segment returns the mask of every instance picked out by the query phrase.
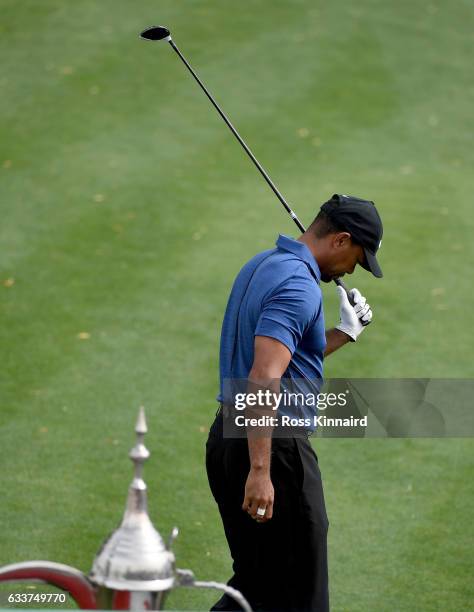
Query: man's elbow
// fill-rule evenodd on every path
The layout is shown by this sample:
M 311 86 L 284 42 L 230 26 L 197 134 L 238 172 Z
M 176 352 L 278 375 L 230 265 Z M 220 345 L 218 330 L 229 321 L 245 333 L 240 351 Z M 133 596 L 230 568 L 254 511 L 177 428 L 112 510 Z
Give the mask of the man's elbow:
M 263 384 L 267 384 L 272 381 L 279 381 L 282 374 L 279 368 L 268 364 L 260 365 L 254 364 L 248 375 L 248 379 L 253 382 Z

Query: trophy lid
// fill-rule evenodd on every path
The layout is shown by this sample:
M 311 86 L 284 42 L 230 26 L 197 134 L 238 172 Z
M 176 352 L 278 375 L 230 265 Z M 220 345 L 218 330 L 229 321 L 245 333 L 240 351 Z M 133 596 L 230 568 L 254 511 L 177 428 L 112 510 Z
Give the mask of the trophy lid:
M 121 524 L 106 540 L 96 556 L 89 577 L 95 584 L 116 590 L 139 591 L 161 591 L 171 589 L 175 580 L 175 556 L 165 545 L 163 539 L 150 520 L 147 508 L 147 487 L 142 477 L 143 464 L 149 458 L 150 454 L 143 441 L 147 428 L 143 406 L 139 412 L 135 430 L 137 436 L 136 443 L 128 455 L 134 463 L 134 477 L 129 488 L 126 509 Z

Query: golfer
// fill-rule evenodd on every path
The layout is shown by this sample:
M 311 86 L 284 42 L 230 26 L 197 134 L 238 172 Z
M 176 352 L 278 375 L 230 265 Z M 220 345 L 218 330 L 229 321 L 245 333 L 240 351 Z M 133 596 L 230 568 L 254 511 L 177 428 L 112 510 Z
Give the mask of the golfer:
M 223 322 L 220 347 L 220 407 L 211 428 L 206 447 L 206 465 L 210 487 L 219 509 L 233 562 L 233 575 L 227 584 L 242 592 L 254 610 L 273 612 L 325 612 L 329 610 L 327 553 L 327 536 L 328 524 L 318 461 L 307 436 L 273 436 L 230 438 L 224 435 L 228 398 L 225 394 L 224 381 L 245 379 L 263 387 L 281 379 L 322 379 L 324 358 L 344 345 L 357 339 L 372 318 L 370 306 L 356 288 L 350 291 L 352 306 L 343 288 L 337 287 L 340 303 L 340 323 L 333 329 L 325 330 L 320 281 L 328 282 L 353 272 L 357 263 L 377 277 L 383 276 L 376 257 L 382 236 L 382 222 L 373 202 L 350 196 L 336 194 L 322 206 L 315 220 L 298 240 L 280 235 L 273 250 L 258 254 L 241 269 L 233 285 Z M 241 608 L 225 594 L 210 610 L 236 610 Z

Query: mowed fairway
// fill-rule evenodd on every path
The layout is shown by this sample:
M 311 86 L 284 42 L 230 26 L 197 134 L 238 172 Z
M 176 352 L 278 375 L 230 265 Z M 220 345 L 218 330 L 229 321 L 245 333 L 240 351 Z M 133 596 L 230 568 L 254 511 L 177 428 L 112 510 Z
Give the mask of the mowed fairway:
M 0 0 L 0 185 L 1 190 L 0 325 L 1 367 L 0 408 L 0 564 L 39 558 L 69 563 L 87 572 L 103 539 L 120 521 L 132 472 L 127 454 L 134 442 L 133 428 L 139 404 L 145 406 L 150 430 L 145 442 L 152 453 L 145 469 L 152 518 L 164 537 L 177 524 L 181 532 L 175 546 L 178 567 L 193 569 L 199 579 L 228 580 L 231 565 L 218 513 L 209 491 L 203 462 L 205 440 L 216 409 L 219 331 L 228 293 L 239 267 L 256 252 L 272 246 L 279 232 L 295 236 L 297 230 L 169 46 L 140 42 L 137 32 L 153 23 L 169 26 L 177 43 L 307 225 L 323 202 L 336 191 L 374 199 L 384 219 L 385 233 L 379 258 L 386 277 L 378 281 L 360 269 L 347 281 L 369 297 L 375 321 L 356 344 L 327 359 L 327 377 L 471 377 L 474 318 L 472 279 L 474 217 L 473 58 L 474 9 L 471 2 L 398 1 L 313 2 L 309 0 L 232 2 Z M 473 439 L 349 440 L 323 439 L 314 442 L 322 470 L 330 525 L 330 585 L 333 610 L 340 612 L 460 611 L 473 609 Z M 218 598 L 212 591 L 173 592 L 168 608 L 205 611 Z M 339 318 L 333 285 L 324 286 L 326 322 L 331 327 Z

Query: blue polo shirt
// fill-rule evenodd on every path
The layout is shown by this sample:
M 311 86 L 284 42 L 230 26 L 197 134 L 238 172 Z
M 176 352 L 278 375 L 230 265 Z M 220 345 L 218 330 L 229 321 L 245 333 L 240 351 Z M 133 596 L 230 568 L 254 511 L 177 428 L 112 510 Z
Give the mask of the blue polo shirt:
M 319 284 L 321 275 L 315 259 L 305 244 L 280 234 L 275 248 L 256 255 L 241 270 L 235 280 L 228 302 L 222 326 L 220 349 L 220 388 L 218 401 L 233 402 L 233 398 L 224 398 L 224 381 L 230 379 L 246 379 L 252 367 L 254 358 L 254 339 L 256 335 L 267 336 L 282 342 L 291 352 L 291 360 L 283 378 L 314 380 L 323 377 L 323 358 L 326 342 L 321 290 Z

